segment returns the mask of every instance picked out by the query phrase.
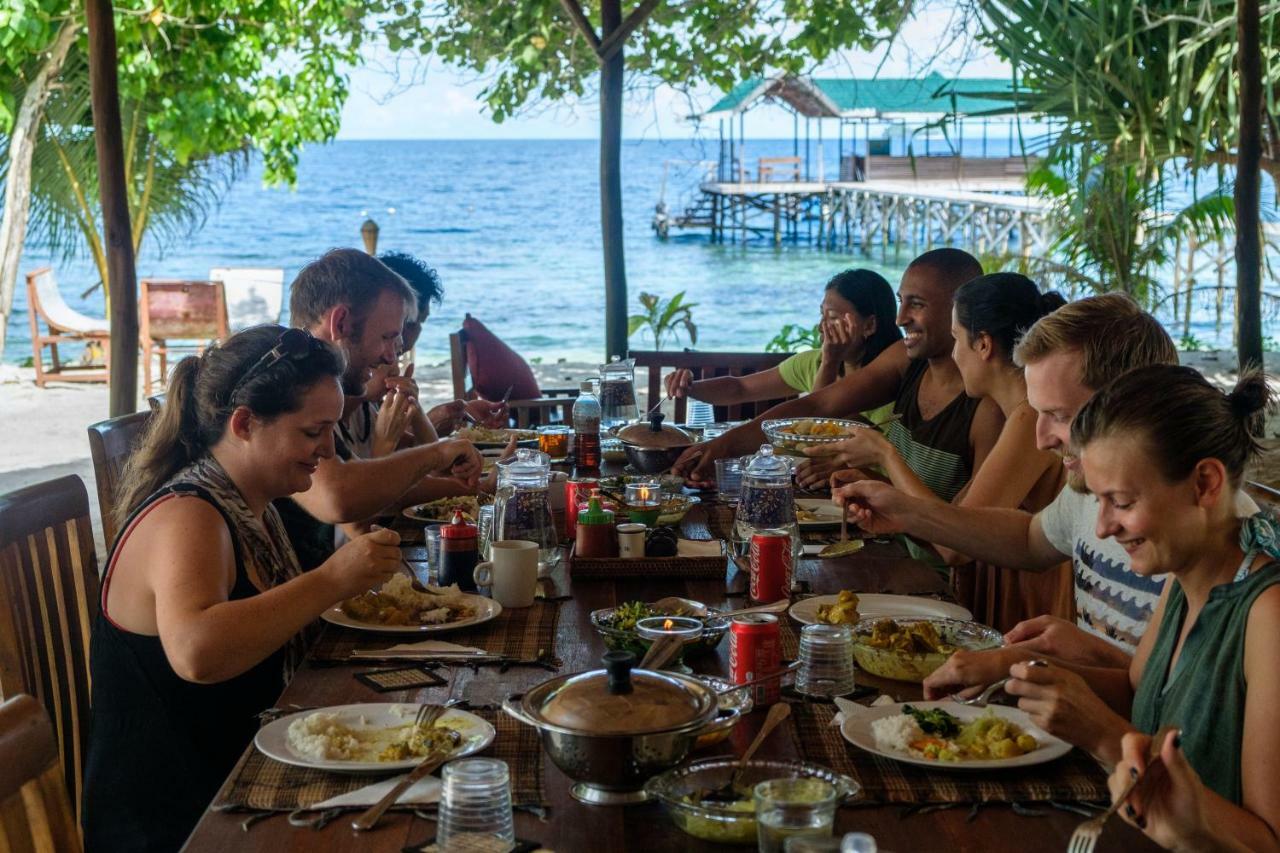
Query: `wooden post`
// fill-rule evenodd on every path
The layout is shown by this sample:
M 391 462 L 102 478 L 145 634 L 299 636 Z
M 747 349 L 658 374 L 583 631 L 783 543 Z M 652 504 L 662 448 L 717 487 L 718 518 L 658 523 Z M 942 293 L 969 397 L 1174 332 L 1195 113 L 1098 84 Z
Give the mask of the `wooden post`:
M 110 306 L 109 416 L 117 417 L 136 411 L 139 334 L 136 274 L 124 166 L 124 153 L 118 91 L 117 50 L 111 0 L 85 0 L 86 19 L 88 34 L 91 99 L 109 282 Z
M 1261 366 L 1263 362 L 1261 308 L 1261 271 L 1262 255 L 1260 209 L 1260 178 L 1262 98 L 1262 70 L 1260 40 L 1259 0 L 1237 0 L 1237 9 L 1240 128 L 1234 192 L 1236 238 L 1235 252 L 1237 289 L 1237 312 L 1238 364 L 1242 370 L 1250 364 Z
M 363 223 L 360 230 L 366 253 L 372 255 L 376 255 L 380 227 L 370 218 Z
M 610 57 L 602 61 L 600 84 L 601 134 L 600 143 L 601 218 L 604 261 L 606 356 L 626 357 L 628 349 L 627 320 L 627 290 L 624 253 L 620 156 L 623 105 L 624 51 L 620 48 Z M 621 0 L 604 0 L 601 4 L 601 41 L 606 41 L 623 23 Z

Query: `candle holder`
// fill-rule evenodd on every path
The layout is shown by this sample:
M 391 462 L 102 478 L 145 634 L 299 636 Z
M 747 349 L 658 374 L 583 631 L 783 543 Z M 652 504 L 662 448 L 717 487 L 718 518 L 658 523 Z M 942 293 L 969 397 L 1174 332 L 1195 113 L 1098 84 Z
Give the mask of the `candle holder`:
M 660 484 L 656 481 L 639 481 L 626 484 L 624 491 L 624 499 L 629 520 L 634 523 L 644 524 L 649 527 L 656 526 L 657 520 L 661 513 L 661 493 Z
M 636 635 L 646 641 L 654 642 L 665 637 L 676 637 L 682 641 L 681 649 L 669 668 L 675 671 L 687 674 L 693 673 L 683 662 L 684 649 L 702 638 L 704 630 L 703 622 L 695 618 L 689 617 L 659 615 L 638 620 L 635 625 Z

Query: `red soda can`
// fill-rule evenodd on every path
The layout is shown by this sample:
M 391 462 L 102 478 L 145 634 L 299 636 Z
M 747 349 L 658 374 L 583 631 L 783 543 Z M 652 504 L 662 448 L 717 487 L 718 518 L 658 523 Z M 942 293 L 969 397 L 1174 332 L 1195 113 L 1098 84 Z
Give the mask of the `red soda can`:
M 565 483 L 565 518 L 566 538 L 572 540 L 576 535 L 576 523 L 579 504 L 586 505 L 592 493 L 599 485 L 598 479 L 592 478 L 570 478 Z
M 752 534 L 750 545 L 750 573 L 749 596 L 752 601 L 758 603 L 771 603 L 789 597 L 792 584 L 793 560 L 790 535 L 785 532 L 761 532 Z
M 730 656 L 731 680 L 736 684 L 742 684 L 778 671 L 781 666 L 780 622 L 775 614 L 742 614 L 731 619 Z M 781 697 L 781 679 L 775 679 L 749 688 L 756 707 L 776 703 Z

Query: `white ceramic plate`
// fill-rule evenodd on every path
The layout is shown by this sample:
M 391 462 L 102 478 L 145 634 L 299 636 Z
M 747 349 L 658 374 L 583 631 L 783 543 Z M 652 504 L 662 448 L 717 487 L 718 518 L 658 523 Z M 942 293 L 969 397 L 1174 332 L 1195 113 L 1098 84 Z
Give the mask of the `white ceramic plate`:
M 861 617 L 917 618 L 922 617 L 943 617 L 971 621 L 973 616 L 968 610 L 956 604 L 918 596 L 875 594 L 859 594 L 858 610 Z M 818 606 L 835 604 L 839 595 L 832 594 L 813 597 L 799 601 L 790 608 L 789 613 L 797 621 L 805 625 L 817 623 Z
M 823 530 L 838 527 L 841 519 L 841 509 L 826 499 L 801 498 L 795 500 L 796 507 L 819 516 L 818 520 L 808 521 L 799 521 L 798 525 L 801 531 L 816 530 Z
M 269 758 L 295 766 L 351 773 L 388 773 L 411 769 L 421 762 L 421 758 L 385 762 L 318 759 L 296 753 L 288 741 L 288 727 L 294 721 L 317 712 L 336 714 L 344 725 L 354 729 L 377 729 L 412 724 L 416 715 L 419 705 L 400 703 L 368 703 L 321 708 L 298 712 L 278 719 L 260 729 L 254 740 L 255 747 Z M 454 757 L 469 755 L 484 749 L 493 741 L 496 734 L 495 728 L 481 717 L 459 709 L 449 709 L 437 723 L 458 730 L 464 739 Z
M 910 764 L 945 770 L 985 770 L 1024 767 L 1049 762 L 1061 757 L 1071 751 L 1071 745 L 1049 734 L 1034 724 L 1028 715 L 1017 708 L 993 705 L 984 709 L 965 706 L 949 701 L 905 703 L 920 709 L 942 708 L 965 723 L 989 712 L 1018 726 L 1040 743 L 1037 749 L 1016 758 L 993 760 L 940 761 L 927 759 L 896 750 L 883 750 L 877 746 L 872 730 L 872 723 L 881 718 L 901 714 L 903 705 L 897 704 L 868 708 L 866 712 L 844 722 L 841 727 L 841 734 L 852 744 L 876 755 Z
M 416 522 L 429 524 L 434 523 L 447 523 L 451 521 L 453 516 L 452 508 L 447 502 L 451 500 L 459 501 L 451 505 L 463 509 L 464 515 L 473 525 L 476 520 L 477 512 L 469 508 L 476 498 L 458 499 L 441 499 L 423 504 L 414 505 L 407 507 L 402 510 L 404 517 Z
M 495 619 L 502 611 L 501 605 L 495 600 L 477 594 L 464 594 L 469 604 L 476 609 L 476 615 L 465 619 L 446 623 L 426 625 L 385 625 L 361 621 L 347 615 L 338 604 L 322 613 L 321 618 L 325 621 L 335 625 L 376 633 L 397 634 L 418 634 L 443 633 L 461 628 L 474 626 Z

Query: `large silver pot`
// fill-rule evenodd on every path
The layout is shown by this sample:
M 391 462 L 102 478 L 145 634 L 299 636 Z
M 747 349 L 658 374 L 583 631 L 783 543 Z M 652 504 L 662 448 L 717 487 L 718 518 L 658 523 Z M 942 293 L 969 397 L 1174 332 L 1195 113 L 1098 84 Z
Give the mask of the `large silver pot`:
M 512 717 L 539 730 L 543 747 L 557 767 L 577 783 L 570 789 L 574 797 L 586 803 L 611 805 L 642 802 L 646 797 L 642 787 L 649 778 L 681 763 L 693 748 L 701 732 L 719 716 L 738 715 L 738 709 L 721 710 L 716 692 L 698 679 L 676 673 L 631 669 L 636 659 L 631 653 L 614 651 L 604 655 L 607 669 L 554 677 L 523 694 L 506 698 L 502 709 Z
M 638 472 L 644 474 L 660 474 L 668 471 L 685 450 L 695 443 L 693 435 L 678 427 L 661 424 L 664 416 L 661 412 L 654 412 L 648 415 L 648 423 L 637 423 L 620 428 L 617 433 L 630 465 Z

